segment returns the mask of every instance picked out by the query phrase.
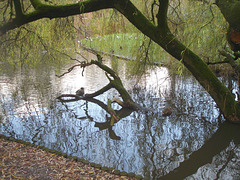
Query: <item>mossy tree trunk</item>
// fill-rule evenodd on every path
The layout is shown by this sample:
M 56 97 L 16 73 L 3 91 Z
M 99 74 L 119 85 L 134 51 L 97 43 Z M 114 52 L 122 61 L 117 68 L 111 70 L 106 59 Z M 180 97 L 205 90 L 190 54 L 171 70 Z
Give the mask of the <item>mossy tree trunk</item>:
M 148 19 L 132 4 L 130 0 L 88 0 L 68 5 L 45 5 L 39 0 L 30 0 L 35 9 L 36 10 L 28 14 L 24 14 L 21 12 L 20 3 L 16 3 L 15 4 L 15 11 L 20 13 L 16 13 L 16 18 L 0 27 L 0 35 L 10 30 L 30 22 L 43 18 L 50 18 L 65 17 L 78 14 L 95 11 L 108 8 L 115 8 L 127 18 L 133 25 L 168 52 L 171 55 L 184 64 L 187 68 L 212 97 L 225 117 L 227 119 L 232 122 L 240 123 L 240 106 L 236 101 L 230 90 L 227 89 L 218 79 L 202 59 L 180 42 L 177 39 L 170 31 L 167 22 L 167 16 L 169 0 L 158 0 L 159 8 L 157 16 L 156 14 L 157 21 L 157 25 L 155 25 Z M 239 22 L 239 1 L 235 0 L 231 1 L 227 0 L 217 0 L 216 3 L 227 20 L 230 24 L 232 26 L 238 30 L 239 26 L 236 22 Z M 231 8 L 231 13 L 227 11 L 227 8 Z M 15 1 L 19 2 L 19 0 Z
M 216 3 L 226 20 L 229 24 L 228 32 L 227 35 L 227 39 L 230 45 L 232 50 L 235 52 L 240 51 L 240 1 L 238 0 L 217 0 Z
M 238 0 L 216 0 L 216 5 L 218 6 L 222 13 L 225 18 L 231 27 L 232 27 L 237 30 L 240 30 L 240 1 Z
M 231 92 L 225 85 L 221 83 L 215 75 L 209 68 L 203 60 L 180 42 L 177 39 L 170 31 L 168 27 L 167 20 L 167 11 L 169 0 L 159 0 L 160 8 L 157 16 L 158 20 L 158 25 L 156 26 L 151 23 L 130 1 L 125 0 L 121 0 L 115 3 L 115 7 L 126 17 L 142 32 L 149 37 L 163 48 L 170 54 L 178 60 L 182 62 L 198 81 L 202 85 L 215 101 L 225 117 L 227 119 L 232 122 L 240 123 L 240 108 L 239 104 L 235 101 L 235 97 L 233 96 Z
M 98 61 L 93 60 L 92 59 L 90 64 L 94 64 L 98 66 L 100 68 L 106 72 L 106 75 L 110 83 L 102 89 L 95 93 L 90 95 L 87 94 L 84 96 L 89 97 L 97 96 L 95 95 L 99 93 L 97 92 L 105 92 L 107 87 L 107 89 L 114 88 L 118 91 L 123 100 L 124 101 L 120 104 L 124 107 L 127 107 L 133 109 L 137 109 L 137 105 L 136 105 L 127 91 L 124 87 L 120 78 L 112 69 L 102 63 L 99 59 L 99 57 L 98 56 Z M 109 74 L 112 78 L 111 78 L 107 75 Z

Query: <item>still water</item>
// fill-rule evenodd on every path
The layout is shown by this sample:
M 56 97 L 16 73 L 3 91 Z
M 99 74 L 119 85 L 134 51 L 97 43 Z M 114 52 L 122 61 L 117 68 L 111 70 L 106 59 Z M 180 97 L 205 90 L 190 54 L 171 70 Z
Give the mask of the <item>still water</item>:
M 122 171 L 133 172 L 150 179 L 240 179 L 240 127 L 225 122 L 214 102 L 192 76 L 181 77 L 170 74 L 167 68 L 159 67 L 153 69 L 149 68 L 145 75 L 140 78 L 128 78 L 126 62 L 118 60 L 106 60 L 105 63 L 119 73 L 124 85 L 135 101 L 141 106 L 151 109 L 150 111 L 125 112 L 124 116 L 111 128 L 104 126 L 107 118 L 111 116 L 96 102 L 82 100 L 63 103 L 56 99 L 59 95 L 67 93 L 74 94 L 77 89 L 84 86 L 86 93 L 91 93 L 108 84 L 108 80 L 103 72 L 95 66 L 87 67 L 83 73 L 81 68 L 76 68 L 71 72 L 60 78 L 55 76 L 64 72 L 76 62 L 68 63 L 60 68 L 47 65 L 41 65 L 36 68 L 29 68 L 25 67 L 14 69 L 7 65 L 0 70 L 0 133 L 9 136 L 53 149 L 109 167 L 113 167 Z M 111 90 L 95 98 L 106 105 L 108 100 L 115 96 L 120 98 L 116 90 Z M 161 113 L 165 106 L 170 106 L 174 112 L 168 117 L 162 117 Z M 114 103 L 113 108 L 117 110 L 122 108 Z M 97 59 L 93 56 L 85 54 L 88 59 Z

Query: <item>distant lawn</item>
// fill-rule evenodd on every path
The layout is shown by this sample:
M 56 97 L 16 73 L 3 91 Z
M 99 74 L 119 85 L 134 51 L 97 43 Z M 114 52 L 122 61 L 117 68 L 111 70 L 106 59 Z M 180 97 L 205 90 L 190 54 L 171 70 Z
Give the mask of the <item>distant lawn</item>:
M 139 59 L 144 59 L 146 50 L 148 46 L 149 40 L 147 37 L 140 34 L 135 33 L 131 34 L 129 33 L 125 33 L 127 34 L 114 34 L 102 36 L 91 37 L 81 40 L 81 44 L 86 47 L 89 47 L 102 52 L 118 55 L 125 57 L 127 57 L 132 59 L 141 58 Z M 157 45 L 153 42 L 152 43 L 149 49 L 148 56 L 150 61 L 153 62 L 157 62 L 166 63 L 169 59 L 169 55 Z

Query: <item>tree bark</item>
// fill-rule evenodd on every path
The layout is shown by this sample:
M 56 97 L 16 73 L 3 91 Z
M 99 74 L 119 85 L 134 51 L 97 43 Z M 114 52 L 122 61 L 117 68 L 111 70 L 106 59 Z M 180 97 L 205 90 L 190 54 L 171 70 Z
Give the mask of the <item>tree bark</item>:
M 111 69 L 107 66 L 101 63 L 99 60 L 97 61 L 92 60 L 91 63 L 96 65 L 110 75 L 113 79 L 112 79 L 107 76 L 110 82 L 111 86 L 117 90 L 121 96 L 125 104 L 125 107 L 128 107 L 133 109 L 137 109 L 137 107 L 136 105 L 129 94 L 124 87 L 121 80 L 117 74 Z
M 216 4 L 219 8 L 224 17 L 231 27 L 239 31 L 240 31 L 240 1 L 238 0 L 216 0 Z
M 217 7 L 218 6 L 226 20 L 229 24 L 228 32 L 227 35 L 227 39 L 229 44 L 231 48 L 234 52 L 240 51 L 240 1 L 236 0 L 217 0 L 216 3 Z M 234 55 L 238 58 L 239 56 L 235 53 Z

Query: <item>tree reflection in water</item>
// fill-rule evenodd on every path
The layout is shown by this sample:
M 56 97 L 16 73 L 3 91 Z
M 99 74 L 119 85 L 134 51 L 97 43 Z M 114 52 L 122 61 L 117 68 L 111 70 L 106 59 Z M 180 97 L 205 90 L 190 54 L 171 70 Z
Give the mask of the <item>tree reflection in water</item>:
M 104 86 L 107 81 L 103 79 L 105 75 L 98 72 L 97 76 L 93 76 L 97 71 L 93 68 L 80 78 L 82 72 L 76 71 L 64 79 L 55 79 L 55 74 L 51 67 L 41 67 L 43 69 L 14 72 L 2 70 L 0 76 L 1 90 L 1 110 L 0 133 L 50 148 L 100 164 L 104 166 L 114 167 L 122 171 L 135 172 L 151 179 L 182 179 L 186 177 L 190 179 L 238 179 L 240 170 L 240 156 L 239 135 L 240 129 L 238 125 L 234 125 L 224 122 L 215 104 L 207 94 L 192 77 L 169 76 L 166 68 L 159 68 L 151 71 L 135 85 L 135 79 L 123 79 L 123 83 L 130 93 L 134 101 L 143 107 L 151 109 L 151 111 L 128 111 L 116 104 L 112 105 L 118 115 L 120 120 L 112 126 L 109 123 L 110 114 L 106 111 L 107 101 L 117 94 L 113 89 L 91 101 L 82 100 L 65 103 L 60 102 L 55 99 L 59 94 L 75 92 L 81 86 L 87 87 L 87 91 L 95 91 L 96 83 L 102 82 Z M 161 113 L 164 106 L 171 106 L 174 112 L 168 117 L 162 117 Z M 124 68 L 124 64 L 118 67 Z M 122 73 L 126 71 L 120 69 Z M 156 83 L 161 81 L 166 83 Z
M 118 121 L 111 124 L 111 120 L 113 115 L 109 113 L 106 114 L 106 121 L 104 122 L 95 122 L 95 127 L 97 127 L 100 129 L 98 130 L 103 130 L 107 129 L 109 133 L 109 137 L 114 140 L 120 140 L 121 138 L 115 134 L 114 130 L 112 129 L 114 124 L 120 121 L 121 119 L 126 117 L 130 115 L 133 111 L 132 109 L 122 107 L 120 110 L 115 110 L 115 112 L 118 118 Z M 84 118 L 89 119 L 89 120 L 94 122 L 94 117 L 91 117 L 88 113 L 88 108 L 87 104 L 90 102 L 94 103 L 101 107 L 101 108 L 107 112 L 109 111 L 109 107 L 101 101 L 94 98 L 86 98 L 82 97 L 82 99 L 86 99 L 86 107 L 85 112 L 86 116 L 84 117 L 79 117 L 81 118 L 75 117 L 78 119 L 82 119 Z M 66 100 L 59 98 L 61 102 L 72 102 L 80 100 L 78 99 L 68 99 Z M 65 105 L 66 109 L 68 109 L 66 103 Z M 110 115 L 107 115 L 108 114 Z

